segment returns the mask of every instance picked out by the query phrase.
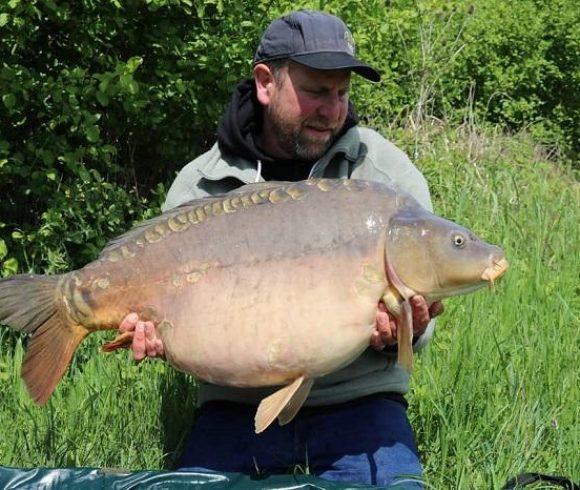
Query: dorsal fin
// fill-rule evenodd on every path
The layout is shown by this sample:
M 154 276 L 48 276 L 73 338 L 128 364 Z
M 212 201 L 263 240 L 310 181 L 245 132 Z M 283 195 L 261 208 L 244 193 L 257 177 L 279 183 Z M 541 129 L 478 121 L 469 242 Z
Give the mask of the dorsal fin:
M 269 181 L 265 182 L 261 182 L 253 183 L 246 184 L 229 192 L 229 193 L 221 195 L 223 197 L 231 196 L 232 194 L 236 194 L 249 193 L 258 191 L 266 189 L 272 189 L 292 184 L 292 182 L 284 181 Z
M 158 225 L 165 224 L 172 218 L 186 214 L 191 211 L 200 208 L 238 196 L 247 195 L 260 191 L 267 190 L 273 190 L 293 183 L 285 182 L 262 182 L 243 185 L 239 188 L 224 194 L 214 196 L 195 199 L 182 204 L 157 216 L 139 223 L 128 231 L 112 239 L 103 249 L 99 255 L 100 260 L 107 255 L 126 243 L 133 242 L 143 234 L 148 229 L 153 229 Z
M 163 222 L 169 217 L 176 213 L 175 210 L 172 210 L 141 222 L 133 226 L 132 228 L 118 236 L 110 240 L 101 251 L 99 255 L 99 259 L 104 258 L 102 257 L 112 251 L 125 242 L 131 241 L 139 235 L 148 227 Z

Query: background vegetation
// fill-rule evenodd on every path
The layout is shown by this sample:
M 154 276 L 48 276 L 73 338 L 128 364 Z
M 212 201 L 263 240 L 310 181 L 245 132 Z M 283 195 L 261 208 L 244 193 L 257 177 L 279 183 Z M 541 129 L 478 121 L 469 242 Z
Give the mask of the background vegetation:
M 513 266 L 496 295 L 479 294 L 450 301 L 434 343 L 422 357 L 411 397 L 411 413 L 425 463 L 427 481 L 437 488 L 494 488 L 518 471 L 536 470 L 580 477 L 580 454 L 578 378 L 578 267 L 579 263 L 577 157 L 579 147 L 580 13 L 572 0 L 468 0 L 317 1 L 298 4 L 338 14 L 352 27 L 361 57 L 381 69 L 384 81 L 377 85 L 355 80 L 353 98 L 364 121 L 404 147 L 428 178 L 439 213 L 465 224 L 505 248 Z M 212 143 L 216 125 L 235 83 L 250 75 L 250 61 L 261 33 L 271 19 L 298 6 L 290 1 L 150 0 L 55 2 L 51 0 L 0 0 L 0 275 L 22 272 L 51 273 L 76 268 L 95 258 L 102 245 L 136 221 L 156 213 L 177 170 Z M 124 354 L 104 358 L 93 353 L 102 338 L 87 341 L 77 355 L 70 372 L 47 407 L 39 410 L 31 404 L 19 379 L 23 340 L 4 329 L 0 330 L 0 422 L 11 429 L 0 440 L 0 464 L 19 466 L 113 466 L 133 469 L 169 467 L 190 419 L 195 392 L 190 381 L 157 362 L 135 366 Z

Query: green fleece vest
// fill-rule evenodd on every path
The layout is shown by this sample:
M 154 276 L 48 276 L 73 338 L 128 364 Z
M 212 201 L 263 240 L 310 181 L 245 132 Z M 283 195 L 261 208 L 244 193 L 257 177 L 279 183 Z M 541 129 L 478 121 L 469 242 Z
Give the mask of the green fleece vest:
M 312 168 L 311 177 L 362 179 L 381 182 L 409 193 L 427 209 L 433 210 L 427 184 L 423 176 L 400 149 L 373 130 L 356 126 L 345 133 Z M 305 405 L 314 406 L 334 404 L 381 392 L 393 392 L 403 394 L 408 391 L 409 375 L 396 364 L 396 353 L 382 352 L 369 348 L 351 364 L 340 370 L 316 380 Z M 261 163 L 234 156 L 222 155 L 216 143 L 210 150 L 186 165 L 178 175 L 169 190 L 163 209 L 167 210 L 193 199 L 228 192 L 244 184 L 263 181 L 259 171 Z M 218 386 L 200 382 L 198 398 L 200 404 L 210 400 L 224 400 L 255 404 L 272 392 L 277 388 L 244 389 Z M 435 322 L 431 322 L 427 330 L 415 344 L 414 349 L 419 350 L 428 342 L 433 332 Z

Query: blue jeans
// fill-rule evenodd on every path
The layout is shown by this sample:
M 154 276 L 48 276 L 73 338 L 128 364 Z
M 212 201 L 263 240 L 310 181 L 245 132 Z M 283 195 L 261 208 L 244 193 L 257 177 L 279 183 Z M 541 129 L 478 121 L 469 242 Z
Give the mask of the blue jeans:
M 276 422 L 260 435 L 254 434 L 254 421 L 255 407 L 227 402 L 208 402 L 201 407 L 180 464 L 180 469 L 266 475 L 303 470 L 328 480 L 385 486 L 409 476 L 420 477 L 421 467 L 412 429 L 406 415 L 406 408 L 400 403 L 385 396 L 371 396 L 354 401 L 331 406 L 302 408 L 295 419 L 287 425 L 281 427 Z M 404 486 L 421 488 L 420 484 L 407 480 Z

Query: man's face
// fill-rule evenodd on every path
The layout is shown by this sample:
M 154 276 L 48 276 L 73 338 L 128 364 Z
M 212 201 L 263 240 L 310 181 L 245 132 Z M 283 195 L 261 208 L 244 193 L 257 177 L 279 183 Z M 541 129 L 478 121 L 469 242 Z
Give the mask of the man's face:
M 348 108 L 348 92 L 350 85 L 350 72 L 346 70 L 325 71 L 312 69 L 290 61 L 287 66 L 280 69 L 277 75 L 277 79 L 273 86 L 269 103 L 265 108 L 265 124 L 270 126 L 265 132 L 275 139 L 275 144 L 288 158 L 310 161 L 318 160 L 334 142 L 346 119 Z

